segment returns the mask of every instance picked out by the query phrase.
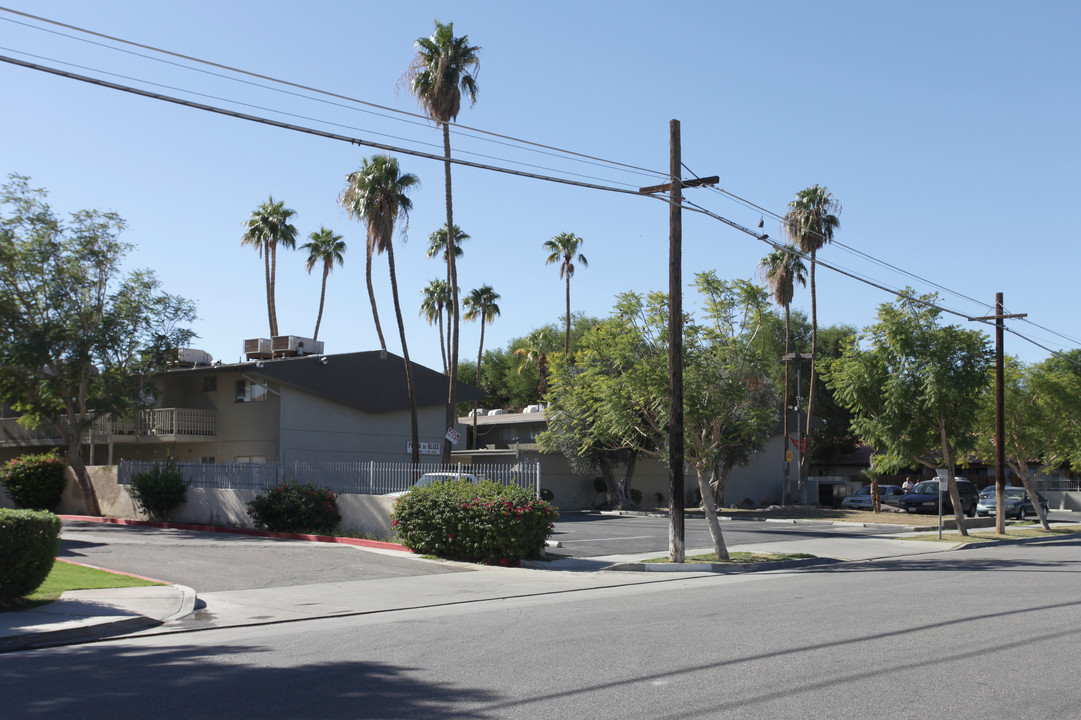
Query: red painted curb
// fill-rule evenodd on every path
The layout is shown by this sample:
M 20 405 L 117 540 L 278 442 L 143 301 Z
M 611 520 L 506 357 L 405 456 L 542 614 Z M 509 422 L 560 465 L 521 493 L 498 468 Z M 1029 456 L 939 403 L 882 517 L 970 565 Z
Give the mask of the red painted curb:
M 132 520 L 127 519 L 77 515 L 59 515 L 63 519 L 75 521 L 94 522 L 119 525 L 140 526 L 193 531 L 226 533 L 278 539 L 290 539 L 341 544 L 356 546 L 413 552 L 406 547 L 397 543 L 346 537 L 312 535 L 264 531 L 255 529 L 207 526 L 191 524 Z

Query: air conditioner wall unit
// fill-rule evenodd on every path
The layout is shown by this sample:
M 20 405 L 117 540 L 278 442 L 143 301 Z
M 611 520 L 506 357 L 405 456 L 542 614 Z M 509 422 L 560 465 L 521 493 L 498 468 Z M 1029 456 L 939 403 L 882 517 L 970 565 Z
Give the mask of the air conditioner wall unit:
M 324 345 L 322 341 L 296 336 L 288 335 L 286 336 L 276 336 L 272 338 L 272 351 L 275 356 L 285 356 L 318 354 L 322 354 Z
M 256 338 L 254 339 L 248 339 L 244 340 L 244 351 L 247 359 L 269 359 L 273 357 L 272 342 L 269 338 Z

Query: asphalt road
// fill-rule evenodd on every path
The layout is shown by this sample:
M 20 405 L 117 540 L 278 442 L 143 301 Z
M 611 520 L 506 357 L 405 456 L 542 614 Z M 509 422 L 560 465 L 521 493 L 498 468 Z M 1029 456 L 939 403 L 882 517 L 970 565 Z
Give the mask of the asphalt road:
M 199 593 L 302 585 L 315 583 L 375 579 L 465 571 L 464 567 L 418 561 L 370 552 L 349 545 L 263 538 L 227 533 L 213 533 L 72 521 L 65 521 L 59 558 L 189 586 Z
M 1081 571 L 1081 543 L 1071 540 L 1033 545 L 1014 545 L 754 575 L 712 576 L 365 615 L 113 641 L 0 655 L 0 696 L 9 717 L 145 718 L 149 714 L 170 717 L 520 719 L 531 718 L 649 719 L 740 718 L 861 720 L 941 717 L 985 720 L 1075 716 L 1081 695 L 1075 672 L 1081 660 L 1077 579 Z
M 593 557 L 632 554 L 663 553 L 668 550 L 668 517 L 610 515 L 593 512 L 568 512 L 562 514 L 551 539 L 559 542 L 561 547 L 548 549 L 548 554 L 567 557 Z M 863 528 L 851 525 L 835 525 L 829 522 L 801 522 L 797 524 L 746 520 L 722 520 L 721 524 L 726 543 L 730 546 L 749 543 L 764 543 L 797 540 L 801 538 L 888 534 L 899 531 L 896 527 Z M 690 549 L 712 547 L 712 540 L 704 518 L 685 518 L 685 548 Z

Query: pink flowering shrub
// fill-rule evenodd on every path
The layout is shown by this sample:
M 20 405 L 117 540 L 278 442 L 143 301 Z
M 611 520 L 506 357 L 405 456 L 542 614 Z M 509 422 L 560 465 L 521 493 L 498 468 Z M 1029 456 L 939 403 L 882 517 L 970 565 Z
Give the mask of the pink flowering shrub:
M 23 455 L 4 464 L 0 469 L 0 480 L 5 486 L 13 502 L 20 508 L 51 511 L 59 506 L 65 485 L 64 471 L 67 464 L 54 452 L 34 455 Z
M 517 567 L 521 560 L 540 557 L 546 541 L 553 531 L 558 512 L 550 503 L 536 498 L 532 492 L 514 486 L 504 486 L 491 482 L 451 481 L 423 487 L 415 487 L 396 501 L 392 522 L 400 542 L 415 552 L 453 559 Z
M 341 521 L 336 495 L 329 489 L 309 483 L 301 484 L 291 479 L 248 502 L 248 513 L 256 527 L 272 531 L 308 534 L 331 534 Z

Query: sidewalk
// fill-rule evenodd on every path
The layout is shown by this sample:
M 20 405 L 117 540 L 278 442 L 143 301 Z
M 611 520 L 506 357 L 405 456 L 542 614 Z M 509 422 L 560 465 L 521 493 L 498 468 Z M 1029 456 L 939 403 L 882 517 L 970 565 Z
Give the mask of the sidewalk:
M 76 643 L 138 632 L 142 635 L 304 620 L 446 606 L 476 602 L 655 583 L 727 573 L 792 570 L 796 567 L 844 561 L 861 561 L 947 551 L 955 547 L 885 536 L 852 536 L 733 546 L 730 550 L 813 554 L 815 559 L 734 568 L 729 566 L 640 564 L 644 555 L 557 559 L 524 563 L 522 568 L 471 566 L 467 572 L 201 594 L 198 603 L 194 589 L 177 585 L 66 592 L 59 600 L 29 611 L 0 613 L 0 652 Z M 392 543 L 373 543 L 366 551 L 405 556 L 419 562 L 446 562 L 420 558 Z M 712 552 L 708 549 L 687 549 L 688 556 Z

